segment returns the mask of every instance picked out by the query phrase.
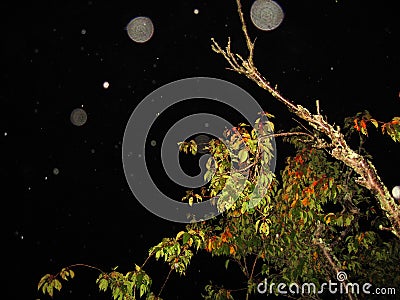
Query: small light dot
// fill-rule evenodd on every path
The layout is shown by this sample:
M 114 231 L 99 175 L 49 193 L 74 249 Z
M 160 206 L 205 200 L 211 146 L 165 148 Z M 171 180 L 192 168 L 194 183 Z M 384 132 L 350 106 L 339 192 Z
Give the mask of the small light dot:
M 103 86 L 106 90 L 109 86 L 109 82 L 105 81 L 103 84 Z
M 44 179 L 47 180 L 48 178 L 46 175 Z
M 4 132 L 4 136 L 7 136 L 8 133 L 6 132 Z
M 95 149 L 91 149 L 91 153 L 94 154 L 95 153 Z
M 58 175 L 59 173 L 59 169 L 58 168 L 54 168 L 53 171 L 53 172 L 54 175 Z
M 151 142 L 151 146 L 156 146 L 156 144 L 157 144 L 155 140 L 152 140 Z
M 195 15 L 199 14 L 199 10 L 198 9 L 194 9 L 194 14 L 197 14 Z
M 332 72 L 334 68 L 332 67 L 330 69 Z
M 85 35 L 86 34 L 86 30 L 84 29 L 82 29 L 81 32 L 82 35 Z
M 205 123 L 204 125 L 205 127 L 209 127 L 209 123 Z

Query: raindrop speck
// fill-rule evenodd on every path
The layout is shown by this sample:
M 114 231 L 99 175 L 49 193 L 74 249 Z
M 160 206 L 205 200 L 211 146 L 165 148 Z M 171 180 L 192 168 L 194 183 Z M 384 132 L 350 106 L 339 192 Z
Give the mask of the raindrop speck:
M 157 145 L 155 144 L 157 144 L 155 140 L 152 140 L 150 144 L 152 145 L 150 146 L 154 146 L 153 147 Z
M 59 169 L 58 168 L 54 168 L 53 171 L 53 172 L 54 175 L 58 175 L 59 173 Z

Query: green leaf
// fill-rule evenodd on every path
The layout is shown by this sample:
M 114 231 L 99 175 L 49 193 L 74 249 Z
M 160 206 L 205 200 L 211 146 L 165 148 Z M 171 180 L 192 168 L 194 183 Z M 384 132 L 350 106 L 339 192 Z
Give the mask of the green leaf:
M 61 290 L 62 286 L 61 282 L 57 279 L 54 279 L 53 284 L 54 288 L 58 290 L 59 291 Z
M 108 280 L 104 278 L 102 278 L 101 280 L 100 278 L 99 285 L 99 290 L 104 291 L 106 291 L 108 287 Z
M 49 284 L 47 286 L 47 292 L 50 297 L 53 297 L 53 293 L 54 289 L 53 291 L 53 285 Z
M 225 262 L 225 269 L 228 269 L 228 266 L 230 261 L 228 258 Z
M 240 150 L 238 154 L 239 160 L 242 163 L 248 159 L 248 151 L 245 149 L 241 149 L 243 150 Z
M 144 284 L 143 284 L 141 285 L 140 286 L 140 296 L 141 298 L 146 291 L 147 289 L 147 286 Z
M 185 244 L 186 244 L 191 237 L 192 236 L 188 233 L 186 231 L 183 235 L 182 241 L 184 245 Z

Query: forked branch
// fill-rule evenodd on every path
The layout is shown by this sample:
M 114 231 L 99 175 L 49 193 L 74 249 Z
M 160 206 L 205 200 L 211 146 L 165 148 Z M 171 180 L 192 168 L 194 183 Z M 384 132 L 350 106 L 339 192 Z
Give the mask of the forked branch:
M 241 55 L 231 52 L 231 42 L 229 38 L 225 50 L 212 38 L 212 49 L 217 53 L 223 55 L 226 60 L 230 65 L 230 69 L 249 78 L 262 88 L 267 91 L 275 98 L 282 103 L 293 113 L 305 121 L 324 136 L 327 136 L 323 141 L 319 140 L 319 144 L 324 144 L 329 150 L 330 155 L 336 159 L 342 161 L 359 175 L 357 183 L 367 188 L 374 194 L 386 216 L 390 221 L 392 225 L 390 231 L 400 239 L 400 206 L 397 204 L 387 188 L 380 178 L 374 166 L 371 161 L 356 152 L 348 146 L 339 126 L 334 127 L 319 113 L 319 102 L 317 105 L 317 113 L 313 114 L 305 107 L 296 104 L 286 98 L 260 74 L 253 62 L 254 44 L 251 40 L 248 34 L 241 6 L 240 0 L 236 0 L 238 9 L 238 13 L 242 24 L 242 30 L 245 37 L 248 50 L 248 56 L 245 60 Z

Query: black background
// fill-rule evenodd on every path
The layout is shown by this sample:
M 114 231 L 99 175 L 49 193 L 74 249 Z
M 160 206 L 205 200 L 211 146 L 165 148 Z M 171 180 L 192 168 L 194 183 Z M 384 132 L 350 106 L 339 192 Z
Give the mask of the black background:
M 108 270 L 117 265 L 122 272 L 132 269 L 134 263 L 142 264 L 148 249 L 166 236 L 174 236 L 183 225 L 165 221 L 151 214 L 136 201 L 124 177 L 121 155 L 122 138 L 128 119 L 138 103 L 156 88 L 179 79 L 198 76 L 214 77 L 230 81 L 245 89 L 256 98 L 265 110 L 277 116 L 275 122 L 278 130 L 293 125 L 291 117 L 284 107 L 246 78 L 225 69 L 227 65 L 222 57 L 211 51 L 211 36 L 224 46 L 230 35 L 234 52 L 246 55 L 235 1 L 34 1 L 0 5 L 1 17 L 1 106 L 0 133 L 3 216 L 5 232 L 5 249 L 3 275 L 7 280 L 3 287 L 8 299 L 47 299 L 36 291 L 37 282 L 44 273 L 54 273 L 64 266 L 75 263 L 87 263 Z M 343 118 L 367 108 L 376 119 L 387 121 L 400 113 L 399 84 L 400 51 L 399 47 L 400 27 L 395 1 L 373 2 L 343 0 L 303 1 L 280 1 L 286 17 L 279 28 L 269 32 L 260 31 L 251 24 L 249 17 L 250 1 L 243 0 L 243 8 L 251 36 L 256 37 L 255 64 L 268 80 L 276 84 L 286 97 L 314 111 L 316 98 L 331 122 L 342 124 Z M 234 289 L 243 279 L 223 272 L 223 264 L 210 263 L 210 256 L 201 254 L 192 263 L 185 278 L 174 275 L 164 290 L 166 299 L 197 299 L 202 288 L 211 278 Z M 399 183 L 399 146 L 372 130 L 366 145 L 375 158 L 374 162 L 389 189 Z M 110 294 L 99 293 L 95 284 L 96 272 L 77 268 L 75 280 L 65 284 L 61 293 L 56 293 L 55 299 L 111 299 Z M 138 45 L 128 37 L 125 27 L 132 18 L 145 15 L 153 21 L 155 31 L 151 41 Z M 169 270 L 160 262 L 152 262 L 147 270 L 153 278 L 157 291 Z M 88 115 L 87 123 L 80 127 L 72 125 L 69 118 L 72 109 L 83 106 Z M 201 111 L 218 114 L 218 109 L 197 102 L 189 107 L 178 108 L 185 114 Z M 289 147 L 278 142 L 278 162 L 282 160 Z M 180 199 L 184 189 L 167 188 L 166 192 Z M 155 129 L 153 139 L 161 142 L 162 135 Z M 164 117 L 174 123 L 177 114 Z M 108 89 L 102 88 L 105 81 L 111 83 Z M 58 168 L 60 174 L 54 175 L 53 168 Z

